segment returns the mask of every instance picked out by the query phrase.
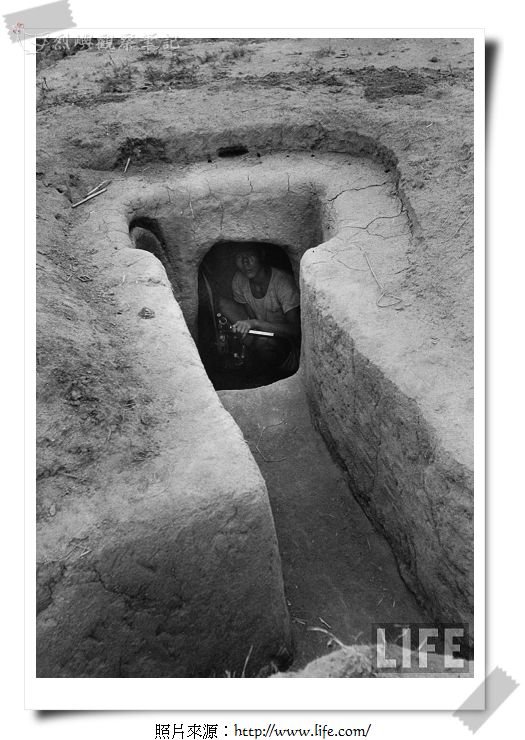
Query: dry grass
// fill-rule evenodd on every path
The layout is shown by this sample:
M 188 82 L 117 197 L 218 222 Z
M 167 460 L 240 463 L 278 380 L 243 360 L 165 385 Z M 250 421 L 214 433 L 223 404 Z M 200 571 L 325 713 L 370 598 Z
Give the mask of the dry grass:
M 176 57 L 172 57 L 166 69 L 158 66 L 148 65 L 144 72 L 144 78 L 146 82 L 156 87 L 161 87 L 173 85 L 192 85 L 196 83 L 196 75 L 197 69 L 195 65 L 185 66 L 183 61 Z
M 206 64 L 216 62 L 219 58 L 219 52 L 212 52 L 207 50 L 201 55 L 197 56 L 197 58 L 201 64 Z
M 336 51 L 332 49 L 331 43 L 329 41 L 328 45 L 322 47 L 318 50 L 314 52 L 313 56 L 317 59 L 319 59 L 334 55 L 335 55 Z
M 231 50 L 227 52 L 223 55 L 223 61 L 233 61 L 245 58 L 246 57 L 250 58 L 254 51 L 249 49 L 242 45 L 238 44 L 229 49 Z
M 127 61 L 122 63 L 116 63 L 110 55 L 109 69 L 103 74 L 99 80 L 101 84 L 101 93 L 122 92 L 128 92 L 132 87 L 132 77 L 134 71 L 131 64 Z

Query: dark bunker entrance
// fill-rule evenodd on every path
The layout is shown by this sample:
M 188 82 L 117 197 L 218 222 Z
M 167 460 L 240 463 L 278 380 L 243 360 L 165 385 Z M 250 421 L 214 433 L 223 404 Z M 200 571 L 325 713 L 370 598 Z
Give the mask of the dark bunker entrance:
M 278 245 L 258 242 L 226 241 L 215 244 L 203 258 L 198 272 L 198 350 L 205 369 L 216 390 L 248 389 L 267 385 L 293 375 L 298 369 L 300 350 L 299 287 L 286 251 Z M 251 318 L 252 328 L 242 337 L 238 322 Z M 263 275 L 262 286 L 253 281 L 251 259 L 259 271 L 257 280 Z

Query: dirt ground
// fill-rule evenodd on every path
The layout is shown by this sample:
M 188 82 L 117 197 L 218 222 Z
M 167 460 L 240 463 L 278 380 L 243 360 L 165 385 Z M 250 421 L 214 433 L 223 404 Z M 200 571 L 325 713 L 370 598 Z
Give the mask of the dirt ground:
M 217 141 L 235 144 L 250 127 L 282 132 L 280 143 L 273 134 L 268 139 L 268 149 L 323 149 L 325 127 L 341 134 L 341 151 L 350 129 L 357 154 L 372 154 L 369 141 L 377 142 L 377 156 L 395 171 L 396 188 L 409 216 L 411 237 L 403 283 L 422 319 L 432 327 L 433 343 L 446 339 L 447 351 L 463 375 L 472 369 L 473 187 L 473 50 L 471 41 L 459 39 L 241 39 L 180 40 L 174 48 L 154 43 L 140 48 L 46 50 L 37 60 L 37 432 L 38 522 L 50 524 L 60 510 L 103 489 L 109 476 L 122 472 L 136 480 L 152 469 L 164 443 L 161 433 L 169 413 L 148 389 L 135 363 L 132 339 L 120 319 L 126 308 L 119 303 L 115 288 L 121 276 L 97 250 L 81 249 L 70 238 L 71 226 L 89 228 L 92 202 L 74 209 L 70 207 L 106 177 L 113 180 L 103 198 L 108 198 L 122 177 L 154 174 L 157 163 L 174 168 L 208 157 L 211 162 L 218 156 L 210 131 L 223 131 Z M 418 609 L 396 574 L 387 545 L 378 542 L 377 558 L 369 561 L 367 540 L 376 537 L 365 521 L 359 538 L 350 542 L 347 557 L 377 589 L 365 595 L 357 584 L 359 607 L 347 621 L 339 622 L 337 588 L 329 583 L 330 599 L 322 614 L 312 596 L 319 584 L 315 572 L 299 601 L 289 594 L 296 633 L 322 619 L 351 638 L 361 631 L 360 609 L 386 608 L 384 616 L 417 615 Z M 322 552 L 322 546 L 311 553 L 307 542 L 332 529 L 328 519 L 317 533 L 303 533 L 286 545 L 291 550 L 304 545 L 309 558 L 299 560 L 292 554 L 287 566 L 297 579 Z M 44 610 L 63 568 L 55 562 L 41 562 L 39 604 Z M 301 661 L 319 655 L 327 637 L 319 633 L 313 650 L 304 642 Z M 68 552 L 84 553 L 85 542 L 73 538 L 63 543 Z M 336 493 L 333 516 L 355 505 Z M 298 514 L 299 503 L 276 519 L 277 529 Z M 333 530 L 335 536 L 349 538 L 349 524 Z M 256 430 L 244 429 L 240 410 L 237 419 L 252 442 Z M 334 492 L 344 485 L 334 470 Z M 266 465 L 269 481 L 275 476 L 275 466 Z M 279 499 L 274 496 L 271 504 L 280 511 Z M 345 574 L 352 581 L 356 569 Z

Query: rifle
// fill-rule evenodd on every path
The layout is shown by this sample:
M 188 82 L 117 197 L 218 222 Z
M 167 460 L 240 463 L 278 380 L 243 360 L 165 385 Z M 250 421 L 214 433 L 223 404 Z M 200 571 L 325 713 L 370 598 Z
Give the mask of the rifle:
M 220 313 L 216 314 L 220 331 L 221 329 L 229 333 L 236 334 L 233 330 L 233 326 L 225 316 Z M 271 337 L 275 336 L 274 332 L 269 332 L 260 330 L 250 329 L 247 334 L 262 336 Z

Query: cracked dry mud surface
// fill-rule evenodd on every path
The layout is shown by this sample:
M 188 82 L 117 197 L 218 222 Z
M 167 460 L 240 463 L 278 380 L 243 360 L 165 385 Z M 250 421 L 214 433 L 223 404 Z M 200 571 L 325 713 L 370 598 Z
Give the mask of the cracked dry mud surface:
M 148 570 L 158 550 L 153 540 L 147 544 L 148 558 L 128 550 L 139 587 L 130 580 L 123 595 L 107 589 L 112 580 L 96 576 L 102 549 L 112 536 L 111 512 L 143 497 L 145 490 L 162 497 L 169 455 L 190 456 L 198 436 L 185 441 L 179 425 L 190 406 L 180 397 L 170 406 L 156 384 L 170 376 L 169 357 L 155 378 L 137 349 L 153 321 L 131 321 L 139 309 L 122 290 L 133 280 L 145 288 L 164 284 L 152 271 L 143 276 L 141 258 L 124 266 L 113 257 L 127 230 L 117 223 L 122 210 L 108 206 L 133 184 L 136 207 L 153 182 L 163 189 L 167 204 L 179 198 L 170 184 L 197 166 L 218 173 L 225 162 L 249 170 L 271 154 L 300 152 L 321 169 L 320 152 L 371 158 L 382 174 L 376 182 L 332 192 L 325 201 L 338 209 L 348 196 L 368 198 L 369 190 L 393 188 L 401 206 L 393 213 L 348 221 L 350 234 L 361 230 L 381 241 L 383 224 L 404 220 L 407 241 L 396 265 L 376 253 L 374 265 L 387 290 L 403 297 L 403 313 L 418 319 L 417 352 L 427 360 L 430 392 L 438 415 L 442 399 L 459 391 L 468 407 L 472 383 L 473 173 L 473 51 L 471 41 L 458 39 L 324 40 L 233 40 L 183 41 L 180 49 L 152 54 L 138 50 L 82 51 L 58 60 L 43 59 L 37 72 L 38 126 L 37 132 L 38 420 L 37 494 L 39 611 L 44 628 L 51 630 L 59 609 L 68 610 L 73 587 L 88 608 L 62 652 L 57 640 L 49 644 L 60 654 L 53 671 L 104 671 L 95 647 L 115 638 L 109 626 L 112 618 L 125 624 L 112 654 L 107 659 L 109 675 L 148 675 L 148 666 L 131 669 L 122 658 L 126 641 L 141 620 L 152 619 L 161 638 L 178 630 L 164 615 L 150 610 L 155 574 Z M 233 160 L 217 159 L 218 148 L 249 141 L 249 153 Z M 186 388 L 201 371 L 190 354 L 184 354 L 185 370 L 179 369 L 178 379 Z M 112 179 L 106 193 L 77 208 L 70 207 L 102 180 Z M 179 580 L 170 592 L 172 610 L 182 615 L 187 589 Z M 328 280 L 338 280 L 335 271 L 355 267 L 354 255 L 337 254 L 338 265 L 326 268 Z M 205 187 L 201 197 L 216 199 L 218 232 L 223 227 L 224 207 L 219 192 Z M 87 641 L 84 653 L 69 660 L 66 649 L 79 637 Z M 221 537 L 227 538 L 235 506 L 221 520 Z M 466 455 L 472 442 L 469 428 L 460 440 Z M 255 192 L 249 173 L 239 196 Z M 439 370 L 453 363 L 458 371 L 452 379 Z M 250 644 L 240 650 L 236 666 L 242 665 Z M 225 656 L 216 658 L 222 669 L 232 668 Z M 279 606 L 269 620 L 283 620 Z M 187 213 L 196 205 L 193 196 L 187 198 Z M 250 492 L 260 485 L 250 473 Z M 462 428 L 463 415 L 449 422 Z M 223 462 L 218 454 L 213 460 L 219 471 Z M 217 552 L 230 551 L 221 539 Z M 175 567 L 166 560 L 158 572 Z

